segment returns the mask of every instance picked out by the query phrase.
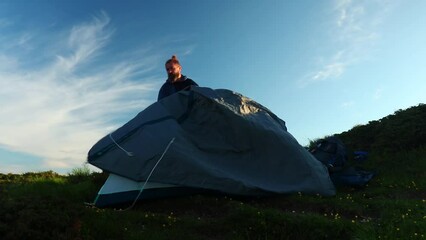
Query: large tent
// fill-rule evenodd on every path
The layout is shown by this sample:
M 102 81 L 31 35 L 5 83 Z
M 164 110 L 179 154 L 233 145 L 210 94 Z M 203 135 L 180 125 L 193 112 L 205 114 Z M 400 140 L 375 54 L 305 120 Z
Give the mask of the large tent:
M 101 139 L 91 148 L 88 154 L 89 163 L 111 174 L 99 193 L 95 205 L 102 206 L 145 198 L 162 197 L 207 190 L 234 195 L 255 196 L 299 192 L 326 195 L 335 195 L 335 189 L 325 166 L 313 156 L 288 132 L 284 122 L 265 107 L 250 99 L 232 91 L 223 89 L 215 90 L 209 88 L 193 87 L 189 90 L 176 93 L 152 104 L 124 125 Z

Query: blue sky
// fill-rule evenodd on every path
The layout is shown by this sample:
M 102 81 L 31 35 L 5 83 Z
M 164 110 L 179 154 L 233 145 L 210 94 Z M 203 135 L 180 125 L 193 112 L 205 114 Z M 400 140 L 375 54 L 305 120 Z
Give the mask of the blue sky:
M 164 62 L 175 53 L 183 66 L 183 73 L 204 87 L 231 89 L 257 101 L 271 110 L 286 122 L 289 132 L 303 145 L 316 138 L 348 130 L 356 125 L 379 119 L 398 110 L 426 102 L 426 0 L 331 0 L 325 1 L 255 0 L 184 0 L 180 1 L 128 0 L 118 1 L 54 0 L 1 0 L 0 7 L 0 173 L 54 170 L 60 173 L 66 173 L 85 162 L 88 150 L 97 140 L 125 123 L 156 100 L 158 89 L 165 80 Z

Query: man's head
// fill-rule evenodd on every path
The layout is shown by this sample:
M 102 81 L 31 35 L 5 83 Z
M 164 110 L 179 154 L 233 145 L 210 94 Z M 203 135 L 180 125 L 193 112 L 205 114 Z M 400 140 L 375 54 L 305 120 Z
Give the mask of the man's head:
M 168 79 L 173 82 L 174 81 L 175 81 L 181 77 L 181 72 L 182 68 L 176 56 L 174 55 L 173 54 L 172 58 L 166 61 L 165 66 L 168 75 Z

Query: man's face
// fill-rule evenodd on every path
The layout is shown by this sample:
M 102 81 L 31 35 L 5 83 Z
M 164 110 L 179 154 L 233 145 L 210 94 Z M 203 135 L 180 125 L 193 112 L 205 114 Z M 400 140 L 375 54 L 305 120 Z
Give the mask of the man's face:
M 181 67 L 177 64 L 173 63 L 169 63 L 167 64 L 166 65 L 166 69 L 168 76 L 169 79 L 174 80 L 178 79 L 181 75 Z

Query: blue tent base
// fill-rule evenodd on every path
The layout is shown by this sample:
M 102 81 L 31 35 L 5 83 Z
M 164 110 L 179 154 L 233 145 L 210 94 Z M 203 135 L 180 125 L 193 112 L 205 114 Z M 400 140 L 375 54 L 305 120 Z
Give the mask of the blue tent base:
M 344 169 L 340 172 L 336 172 L 330 173 L 330 177 L 333 183 L 337 186 L 363 187 L 369 182 L 370 182 L 375 175 L 375 173 L 352 167 Z
M 175 197 L 180 197 L 198 194 L 203 192 L 203 190 L 194 188 L 178 187 L 174 187 L 172 188 L 166 188 L 148 189 L 143 191 L 140 195 L 138 199 L 136 200 L 139 194 L 138 190 L 129 191 L 106 194 L 99 194 L 96 199 L 94 205 L 100 208 L 116 206 L 123 206 L 127 204 L 130 205 L 135 201 L 145 200 L 166 198 Z
M 134 201 L 143 200 L 156 199 L 161 198 L 186 196 L 204 192 L 204 189 L 187 187 L 169 184 L 150 182 L 139 182 L 113 174 L 110 174 L 108 178 L 99 192 L 94 202 L 94 206 L 98 207 L 119 206 L 127 204 L 131 205 Z

